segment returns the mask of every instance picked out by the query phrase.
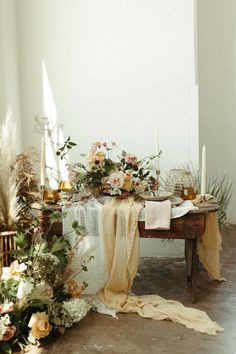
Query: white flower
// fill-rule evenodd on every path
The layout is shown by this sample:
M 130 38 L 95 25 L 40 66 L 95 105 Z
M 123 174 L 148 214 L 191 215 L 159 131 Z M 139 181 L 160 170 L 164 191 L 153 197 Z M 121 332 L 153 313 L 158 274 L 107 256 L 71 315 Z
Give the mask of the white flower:
M 64 324 L 67 328 L 67 323 L 65 322 L 68 322 L 68 328 L 72 323 L 76 322 L 79 322 L 82 318 L 86 316 L 87 312 L 90 310 L 90 306 L 86 301 L 82 299 L 75 298 L 73 299 L 68 301 L 64 301 L 63 304 L 62 312 L 65 316 L 65 317 L 69 317 L 67 321 L 64 317 Z
M 24 281 L 20 281 L 18 288 L 17 294 L 17 298 L 20 300 L 25 298 L 26 296 L 30 294 L 33 288 L 33 284 L 30 282 L 26 280 L 22 280 Z
M 4 314 L 6 315 L 0 317 L 0 341 L 4 340 L 3 339 L 3 337 L 6 331 L 8 326 L 11 322 L 10 320 L 10 316 L 8 314 Z
M 112 188 L 122 188 L 123 184 L 124 184 L 124 180 L 123 173 L 121 172 L 114 172 L 109 175 L 108 183 L 111 185 Z
M 22 274 L 27 268 L 27 266 L 23 263 L 18 264 L 18 260 L 15 260 L 15 261 L 11 263 L 10 267 L 3 267 L 2 270 L 1 280 L 7 280 L 12 278 L 16 280 L 19 280 Z

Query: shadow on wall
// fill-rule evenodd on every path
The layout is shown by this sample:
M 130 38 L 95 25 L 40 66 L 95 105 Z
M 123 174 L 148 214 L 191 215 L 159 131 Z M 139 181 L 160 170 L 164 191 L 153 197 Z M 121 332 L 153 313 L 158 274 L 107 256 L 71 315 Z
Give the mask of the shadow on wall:
M 235 160 L 234 153 L 235 149 L 236 123 L 236 53 L 236 2 L 233 0 L 225 0 L 224 2 L 211 0 L 198 0 L 198 62 L 199 84 L 199 111 L 200 145 L 206 144 L 208 153 L 208 177 L 214 176 L 217 170 L 228 173 L 232 176 L 232 180 L 236 181 L 236 164 L 231 162 Z M 236 222 L 236 216 L 234 211 L 236 208 L 236 199 L 233 194 L 231 200 L 229 207 L 229 215 L 233 222 Z M 233 183 L 233 191 L 236 187 L 236 182 Z

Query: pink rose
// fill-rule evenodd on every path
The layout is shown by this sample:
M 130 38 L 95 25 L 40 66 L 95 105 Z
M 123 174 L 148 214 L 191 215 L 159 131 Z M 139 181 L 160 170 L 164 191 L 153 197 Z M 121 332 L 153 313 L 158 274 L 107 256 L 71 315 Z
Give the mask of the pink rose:
M 14 308 L 14 306 L 13 302 L 9 302 L 11 303 L 5 303 L 0 305 L 0 314 L 4 314 L 12 312 Z
M 77 173 L 74 171 L 69 171 L 69 174 L 68 179 L 69 177 L 69 182 L 74 183 L 72 182 L 76 182 L 77 177 Z
M 6 329 L 6 330 L 3 336 L 3 341 L 9 341 L 12 337 L 13 339 L 14 333 L 15 335 L 16 327 L 14 326 L 8 326 Z
M 132 165 L 133 166 L 137 165 L 137 161 L 138 163 L 136 155 L 130 154 L 126 154 L 125 158 L 126 162 Z
M 122 187 L 124 183 L 123 173 L 121 172 L 114 172 L 110 174 L 109 177 L 108 183 L 110 184 L 112 188 L 122 188 Z

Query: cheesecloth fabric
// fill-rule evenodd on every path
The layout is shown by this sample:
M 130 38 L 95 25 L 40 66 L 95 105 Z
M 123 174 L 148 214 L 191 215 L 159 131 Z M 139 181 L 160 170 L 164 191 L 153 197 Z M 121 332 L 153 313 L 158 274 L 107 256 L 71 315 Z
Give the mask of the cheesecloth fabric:
M 225 278 L 222 277 L 220 273 L 220 260 L 221 240 L 221 236 L 218 223 L 217 216 L 215 212 L 209 212 L 206 216 L 206 224 L 205 231 L 201 239 L 198 239 L 197 250 L 200 262 L 202 263 L 204 267 L 213 278 L 219 281 L 225 281 Z
M 66 219 L 63 223 L 63 229 L 64 233 L 71 231 L 71 224 L 75 219 L 84 227 L 87 235 L 79 246 L 73 265 L 78 267 L 88 256 L 93 255 L 94 259 L 88 264 L 88 272 L 79 274 L 76 279 L 81 284 L 85 278 L 88 285 L 86 292 L 88 294 L 97 294 L 102 303 L 106 313 L 112 314 L 114 309 L 117 312 L 136 312 L 142 317 L 151 318 L 157 320 L 169 320 L 181 323 L 187 327 L 203 333 L 214 335 L 223 330 L 217 323 L 211 320 L 205 312 L 195 309 L 186 307 L 176 301 L 166 300 L 156 295 L 142 296 L 133 296 L 129 295 L 130 290 L 137 272 L 139 256 L 139 244 L 138 217 L 143 205 L 130 198 L 123 200 L 112 198 L 103 205 L 95 200 L 90 200 L 83 204 L 64 209 L 67 213 Z M 68 237 L 72 245 L 76 245 L 76 235 L 72 232 Z
M 137 220 L 141 205 L 130 198 L 122 201 L 115 199 L 104 205 L 101 216 L 102 218 L 104 244 L 106 253 L 108 257 L 108 266 L 109 278 L 107 283 L 99 293 L 99 298 L 104 304 L 110 308 L 115 308 L 117 312 L 136 312 L 142 317 L 158 320 L 170 320 L 184 324 L 188 328 L 194 329 L 200 332 L 214 335 L 223 330 L 217 323 L 211 320 L 205 312 L 195 309 L 186 307 L 176 301 L 166 300 L 156 295 L 144 296 L 134 296 L 128 295 L 137 271 L 138 264 L 139 244 L 139 237 Z
M 106 258 L 101 229 L 101 217 L 102 205 L 95 198 L 82 204 L 76 204 L 68 208 L 64 206 L 62 210 L 66 213 L 65 219 L 63 221 L 63 234 L 69 234 L 65 237 L 70 241 L 72 248 L 76 248 L 77 246 L 78 237 L 72 229 L 72 225 L 73 221 L 77 220 L 79 224 L 84 227 L 84 232 L 86 236 L 84 238 L 80 243 L 78 248 L 76 249 L 72 265 L 73 268 L 79 271 L 82 263 L 86 261 L 87 272 L 83 271 L 76 276 L 75 279 L 82 286 L 84 279 L 88 285 L 84 292 L 86 294 L 97 294 L 100 289 L 104 286 L 108 278 L 108 270 L 106 262 Z M 90 256 L 94 256 L 88 263 L 87 261 Z

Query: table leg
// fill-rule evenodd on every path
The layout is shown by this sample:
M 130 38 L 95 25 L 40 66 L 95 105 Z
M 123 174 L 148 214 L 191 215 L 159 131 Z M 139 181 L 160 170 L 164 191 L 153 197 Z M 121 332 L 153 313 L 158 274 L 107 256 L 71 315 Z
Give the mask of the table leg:
M 191 276 L 191 300 L 193 304 L 195 301 L 195 296 L 196 282 L 197 264 L 197 239 L 193 239 L 192 242 L 192 259 Z
M 191 280 L 192 264 L 192 244 L 191 240 L 185 239 L 185 257 L 187 273 L 187 281 L 190 282 Z

